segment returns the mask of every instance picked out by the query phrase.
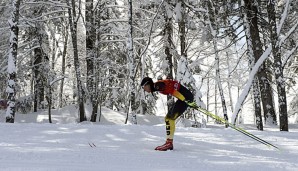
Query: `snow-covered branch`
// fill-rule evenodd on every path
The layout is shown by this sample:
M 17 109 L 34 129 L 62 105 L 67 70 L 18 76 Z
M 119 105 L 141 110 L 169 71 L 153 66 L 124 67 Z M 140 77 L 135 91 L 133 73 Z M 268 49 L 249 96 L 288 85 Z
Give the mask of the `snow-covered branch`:
M 153 31 L 153 27 L 154 23 L 155 20 L 158 15 L 158 13 L 162 6 L 164 2 L 164 0 L 162 0 L 162 1 L 159 6 L 151 23 L 150 29 L 149 31 L 149 38 L 146 46 L 142 52 L 140 56 L 140 59 L 138 63 L 137 64 L 136 69 L 134 73 L 135 73 L 134 77 L 136 77 L 136 74 L 139 66 L 142 60 L 144 60 L 143 57 L 143 56 L 147 50 L 149 46 L 151 41 L 151 37 L 150 35 L 151 35 Z M 143 77 L 143 74 L 142 75 Z
M 285 21 L 288 14 L 289 5 L 291 0 L 287 0 L 283 13 L 279 24 L 277 28 L 277 35 L 280 35 L 280 32 L 283 25 Z
M 24 2 L 24 4 L 32 5 L 36 4 L 37 5 L 43 4 L 45 5 L 49 5 L 53 6 L 58 7 L 70 8 L 67 4 L 59 2 L 60 1 L 54 1 L 48 0 L 46 1 L 34 1 Z
M 49 83 L 50 88 L 54 83 L 66 78 L 68 78 L 66 76 L 62 76 L 62 77 L 54 79 L 54 80 Z
M 285 41 L 289 36 L 290 38 L 290 34 L 291 36 L 293 32 L 294 34 L 295 29 L 296 31 L 298 27 L 298 20 L 297 20 L 295 25 L 286 33 L 286 35 L 281 38 L 278 44 L 280 48 L 281 46 Z
M 272 50 L 272 46 L 270 45 L 265 51 L 256 63 L 252 69 L 250 73 L 249 78 L 240 96 L 239 97 L 237 102 L 235 108 L 234 112 L 232 116 L 232 120 L 235 120 L 235 118 L 240 111 L 243 104 L 245 100 L 248 95 L 252 84 L 256 74 L 258 71 L 260 67 L 263 63 L 269 56 Z
M 282 68 L 284 68 L 291 56 L 293 56 L 294 52 L 297 51 L 298 47 L 297 43 L 296 46 L 291 50 L 287 52 L 286 53 L 282 64 Z
M 193 10 L 194 11 L 198 12 L 202 12 L 207 13 L 207 10 L 202 8 L 197 8 L 191 5 L 184 1 L 183 3 L 189 8 Z

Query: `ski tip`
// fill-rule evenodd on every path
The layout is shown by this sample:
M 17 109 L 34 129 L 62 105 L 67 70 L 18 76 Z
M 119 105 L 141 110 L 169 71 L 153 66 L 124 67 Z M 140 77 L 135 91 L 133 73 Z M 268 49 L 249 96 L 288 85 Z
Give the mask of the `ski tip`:
M 278 152 L 282 152 L 283 150 L 275 146 L 274 147 Z

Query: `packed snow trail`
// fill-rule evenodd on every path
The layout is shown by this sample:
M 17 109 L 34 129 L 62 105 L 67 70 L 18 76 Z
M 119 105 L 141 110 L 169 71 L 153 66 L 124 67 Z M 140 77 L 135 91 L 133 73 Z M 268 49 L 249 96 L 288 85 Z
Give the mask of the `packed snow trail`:
M 88 123 L 78 124 L 54 124 L 18 123 L 10 124 L 0 123 L 0 164 L 0 171 L 18 171 L 69 170 L 73 171 L 124 170 L 134 170 L 151 171 L 164 170 L 179 171 L 183 170 L 234 171 L 251 171 L 249 170 L 276 171 L 285 170 L 292 171 L 297 170 L 298 166 L 297 160 L 298 156 L 298 129 L 293 128 L 291 132 L 267 131 L 262 132 L 254 130 L 248 130 L 258 136 L 276 144 L 283 150 L 281 152 L 271 149 L 257 142 L 230 129 L 225 129 L 220 126 L 205 128 L 185 128 L 177 127 L 174 142 L 174 150 L 165 152 L 155 151 L 155 147 L 164 143 L 164 125 L 154 126 L 126 125 L 101 125 Z M 94 143 L 95 147 L 90 147 L 89 143 Z

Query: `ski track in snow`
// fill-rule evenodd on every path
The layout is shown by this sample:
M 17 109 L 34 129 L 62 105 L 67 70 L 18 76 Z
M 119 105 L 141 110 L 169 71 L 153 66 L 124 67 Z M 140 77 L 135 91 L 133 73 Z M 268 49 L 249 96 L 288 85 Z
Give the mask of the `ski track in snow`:
M 176 171 L 186 170 L 231 171 L 249 171 L 253 170 L 268 171 L 275 171 L 285 170 L 292 171 L 297 170 L 298 166 L 297 160 L 298 156 L 298 129 L 293 129 L 289 132 L 280 132 L 272 130 L 260 132 L 255 130 L 248 130 L 252 133 L 276 145 L 282 149 L 281 151 L 269 148 L 231 129 L 223 129 L 222 127 L 212 128 L 184 128 L 180 127 L 176 128 L 173 151 L 160 152 L 154 150 L 155 147 L 164 143 L 165 139 L 164 125 L 156 126 L 126 125 L 73 124 L 56 124 L 18 123 L 12 124 L 0 123 L 1 134 L 0 137 L 0 171 L 40 171 L 49 170 L 62 171 L 101 170 L 105 171 L 112 170 L 140 170 L 145 171 L 149 170 Z M 94 143 L 97 147 L 90 147 L 89 143 Z

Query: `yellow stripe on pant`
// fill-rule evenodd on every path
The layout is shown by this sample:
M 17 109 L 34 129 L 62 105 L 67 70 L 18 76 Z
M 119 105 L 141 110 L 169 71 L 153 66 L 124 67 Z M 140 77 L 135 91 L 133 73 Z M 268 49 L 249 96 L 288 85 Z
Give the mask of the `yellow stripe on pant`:
M 171 119 L 167 117 L 165 117 L 166 129 L 166 135 L 167 139 L 173 139 L 175 130 L 175 122 L 176 117 L 174 117 L 175 119 Z M 175 114 L 175 116 L 179 115 L 177 114 Z

